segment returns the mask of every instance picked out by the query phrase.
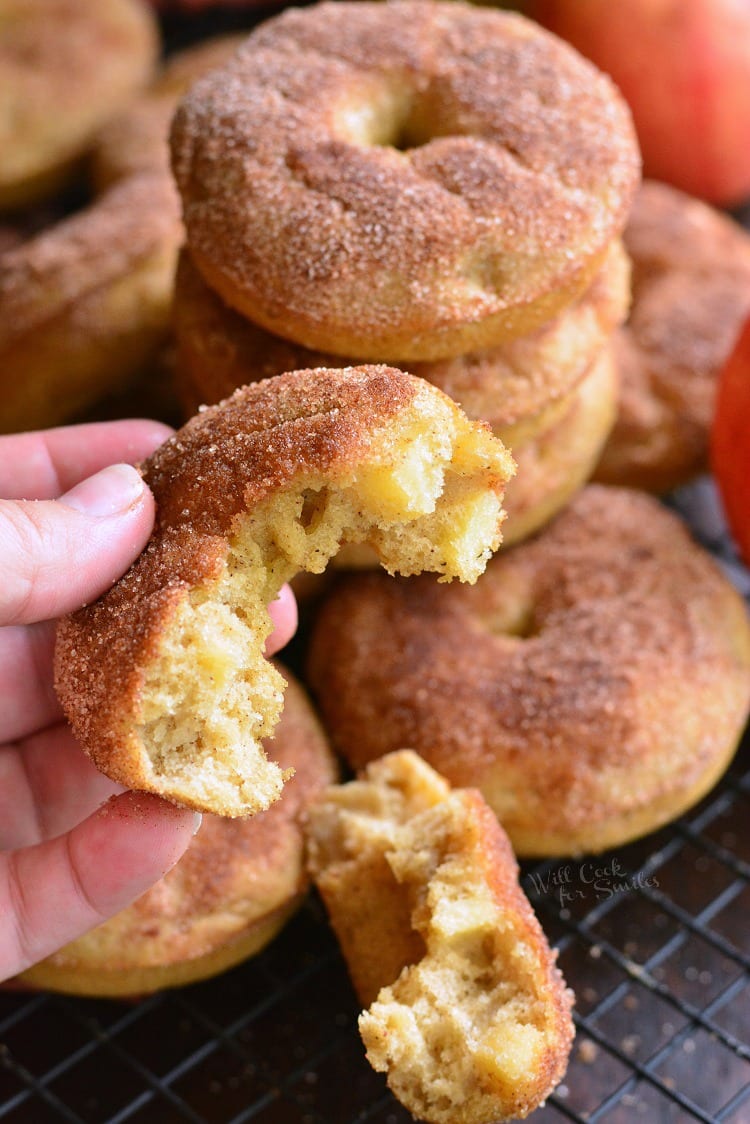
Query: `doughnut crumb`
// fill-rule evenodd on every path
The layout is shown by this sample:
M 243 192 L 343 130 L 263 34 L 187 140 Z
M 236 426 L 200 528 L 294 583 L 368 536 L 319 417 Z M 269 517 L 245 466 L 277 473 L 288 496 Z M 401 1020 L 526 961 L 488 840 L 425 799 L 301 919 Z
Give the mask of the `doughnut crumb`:
M 112 778 L 205 811 L 232 816 L 254 814 L 277 799 L 289 774 L 263 753 L 262 740 L 271 736 L 281 711 L 284 680 L 262 654 L 272 625 L 267 605 L 300 569 L 320 574 L 343 541 L 369 543 L 389 573 L 413 574 L 427 570 L 473 583 L 501 539 L 503 485 L 514 470 L 511 457 L 486 426 L 470 422 L 446 396 L 423 381 L 389 368 L 364 368 L 297 372 L 250 386 L 193 419 L 155 454 L 143 471 L 159 504 L 159 524 L 146 551 L 121 582 L 91 607 L 73 615 L 60 627 L 57 654 L 57 687 L 73 727 L 99 767 Z
M 386 1074 L 391 1090 L 414 1116 L 431 1124 L 486 1124 L 527 1115 L 543 1101 L 563 1076 L 573 1037 L 570 1009 L 572 1001 L 542 932 L 517 882 L 517 867 L 506 837 L 478 791 L 454 789 L 410 750 L 394 752 L 369 766 L 361 780 L 327 789 L 308 813 L 309 866 L 327 907 L 362 1003 L 370 1005 L 360 1016 L 359 1027 L 372 1067 Z

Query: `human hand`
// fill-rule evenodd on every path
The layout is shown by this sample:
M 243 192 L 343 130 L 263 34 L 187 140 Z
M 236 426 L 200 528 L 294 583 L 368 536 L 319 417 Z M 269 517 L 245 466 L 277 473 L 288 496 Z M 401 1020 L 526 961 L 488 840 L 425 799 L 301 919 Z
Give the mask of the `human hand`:
M 0 980 L 16 974 L 127 906 L 167 872 L 182 855 L 201 821 L 199 816 L 146 793 L 125 792 L 93 767 L 65 723 L 51 682 L 56 618 L 96 598 L 125 571 L 146 544 L 154 519 L 154 499 L 131 464 L 148 456 L 170 433 L 156 422 L 120 421 L 0 438 L 0 724 Z M 276 628 L 268 643 L 269 655 L 288 641 L 297 625 L 294 598 L 287 588 L 270 610 Z

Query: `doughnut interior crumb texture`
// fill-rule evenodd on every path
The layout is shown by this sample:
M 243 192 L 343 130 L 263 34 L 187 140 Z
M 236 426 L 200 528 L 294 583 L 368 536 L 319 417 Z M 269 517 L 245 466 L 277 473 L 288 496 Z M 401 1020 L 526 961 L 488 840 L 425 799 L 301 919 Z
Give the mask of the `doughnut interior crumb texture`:
M 358 1023 L 371 1065 L 388 1075 L 388 1086 L 414 1116 L 431 1124 L 486 1124 L 527 1115 L 542 1103 L 563 1076 L 573 1036 L 570 1009 L 572 1002 L 543 933 L 517 882 L 517 867 L 507 838 L 478 791 L 450 789 L 444 780 L 411 751 L 399 751 L 369 766 L 362 780 L 328 789 L 309 813 L 308 844 L 310 866 L 340 941 L 362 1003 L 369 1004 Z
M 77 736 L 101 770 L 123 784 L 157 793 L 194 808 L 232 816 L 254 814 L 277 799 L 287 774 L 264 754 L 260 741 L 272 735 L 281 709 L 284 680 L 262 654 L 272 624 L 267 610 L 283 583 L 302 569 L 319 574 L 343 541 L 369 543 L 387 570 L 409 575 L 425 570 L 474 582 L 500 540 L 503 486 L 513 471 L 513 459 L 485 425 L 469 422 L 451 400 L 423 381 L 388 367 L 299 371 L 245 387 L 223 403 L 196 416 L 147 461 L 143 472 L 158 501 L 157 527 L 146 550 L 128 573 L 99 601 L 61 622 L 56 653 L 56 687 Z

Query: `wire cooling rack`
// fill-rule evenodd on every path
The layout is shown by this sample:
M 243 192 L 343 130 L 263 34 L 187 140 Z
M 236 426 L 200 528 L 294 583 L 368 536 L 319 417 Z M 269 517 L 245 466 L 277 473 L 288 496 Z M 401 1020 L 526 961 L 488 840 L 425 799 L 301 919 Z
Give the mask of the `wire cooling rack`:
M 577 1035 L 567 1075 L 545 1107 L 533 1115 L 534 1124 L 566 1121 L 655 1124 L 692 1121 L 750 1124 L 750 784 L 750 738 L 717 788 L 685 817 L 656 834 L 617 851 L 580 862 L 551 861 L 524 866 L 523 883 L 549 937 L 559 949 L 561 968 L 576 994 Z M 411 1119 L 366 1062 L 356 1027 L 358 1007 L 319 902 L 313 897 L 265 953 L 217 979 L 129 1004 L 0 991 L 0 1119 L 6 1124 L 243 1124 L 407 1124 Z M 734 560 L 709 483 L 704 482 L 674 497 L 674 506 L 689 516 L 695 534 L 720 557 L 734 579 L 750 594 L 750 577 Z

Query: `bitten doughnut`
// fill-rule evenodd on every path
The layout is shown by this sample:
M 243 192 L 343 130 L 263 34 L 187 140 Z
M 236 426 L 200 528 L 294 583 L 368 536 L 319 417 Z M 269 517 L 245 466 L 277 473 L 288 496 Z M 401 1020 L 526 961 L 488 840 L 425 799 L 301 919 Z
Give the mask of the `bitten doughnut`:
M 445 357 L 485 348 L 534 329 L 583 292 L 624 225 L 639 176 L 639 158 L 628 110 L 609 80 L 562 43 L 519 15 L 442 0 L 397 0 L 365 3 L 326 3 L 284 13 L 258 27 L 227 66 L 196 84 L 178 108 L 172 131 L 172 155 L 191 252 L 205 280 L 227 303 L 269 331 L 308 346 L 360 358 L 405 361 Z
M 489 1124 L 525 1116 L 542 1103 L 564 1074 L 573 1037 L 571 999 L 542 931 L 518 883 L 518 869 L 508 840 L 479 791 L 454 791 L 414 753 L 401 750 L 369 765 L 362 779 L 326 790 L 308 813 L 309 864 L 343 950 L 364 1011 L 358 1022 L 371 1065 L 386 1074 L 390 1088 L 415 1117 L 431 1124 Z
M 446 391 L 473 418 L 488 421 L 504 444 L 510 447 L 519 469 L 506 494 L 505 546 L 521 540 L 548 520 L 590 476 L 615 419 L 618 379 L 605 341 L 626 315 L 629 299 L 629 265 L 619 244 L 613 245 L 606 264 L 584 295 L 550 322 L 524 338 L 512 340 L 491 350 L 448 360 L 410 364 L 410 370 Z M 178 265 L 174 302 L 177 391 L 188 414 L 231 393 L 238 386 L 300 366 L 342 366 L 347 362 L 328 353 L 310 351 L 265 331 L 228 307 L 204 282 L 184 249 Z M 363 560 L 361 547 L 341 552 L 341 565 Z
M 646 494 L 590 485 L 541 535 L 493 560 L 475 589 L 441 588 L 422 578 L 402 582 L 372 574 L 346 577 L 319 612 L 311 644 L 309 675 L 334 743 L 356 769 L 399 746 L 412 746 L 453 784 L 479 786 L 521 856 L 571 854 L 613 847 L 659 827 L 699 799 L 726 769 L 747 718 L 750 695 L 750 629 L 745 604 L 706 552 L 693 543 L 680 521 Z
M 424 381 L 387 367 L 295 372 L 246 387 L 225 402 L 196 416 L 146 462 L 142 471 L 157 500 L 157 522 L 149 545 L 127 574 L 101 599 L 64 620 L 59 627 L 55 662 L 57 691 L 77 736 L 100 770 L 130 787 L 152 791 L 194 808 L 234 816 L 260 811 L 279 796 L 286 772 L 263 754 L 259 740 L 270 735 L 279 715 L 283 680 L 261 653 L 271 625 L 267 609 L 283 582 L 301 569 L 319 573 L 344 540 L 367 541 L 387 569 L 407 574 L 426 569 L 473 582 L 500 541 L 502 488 L 514 469 L 510 455 L 485 426 L 469 422 L 452 401 Z
M 262 815 L 243 821 L 206 816 L 196 837 L 179 863 L 156 885 L 131 906 L 21 975 L 20 981 L 35 987 L 76 994 L 106 996 L 139 995 L 209 977 L 256 953 L 272 939 L 301 901 L 307 885 L 300 816 L 307 803 L 336 778 L 335 764 L 324 735 L 302 688 L 285 672 L 288 681 L 283 712 L 274 737 L 266 748 L 296 774 L 279 802 Z
M 629 321 L 613 340 L 621 379 L 619 416 L 596 473 L 597 480 L 664 493 L 707 470 L 709 433 L 714 412 L 717 378 L 750 309 L 750 235 L 730 218 L 668 186 L 650 180 L 641 187 L 624 238 L 633 262 L 633 304 Z
M 0 210 L 29 206 L 56 189 L 90 145 L 98 129 L 125 104 L 149 80 L 158 55 L 158 36 L 155 22 L 146 5 L 135 0 L 9 0 L 0 0 L 0 149 L 3 155 L 0 171 Z

